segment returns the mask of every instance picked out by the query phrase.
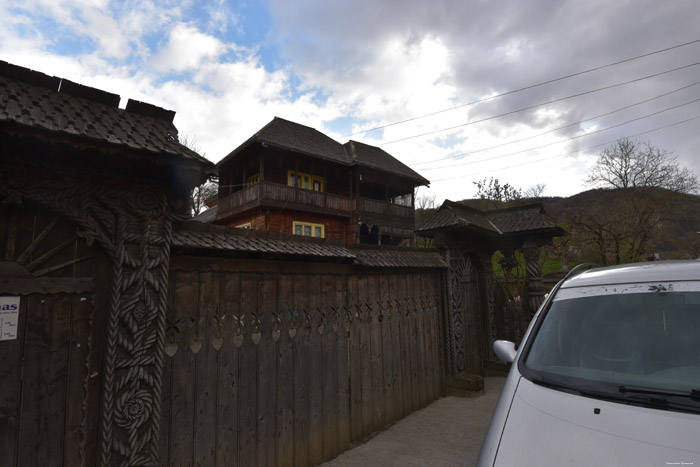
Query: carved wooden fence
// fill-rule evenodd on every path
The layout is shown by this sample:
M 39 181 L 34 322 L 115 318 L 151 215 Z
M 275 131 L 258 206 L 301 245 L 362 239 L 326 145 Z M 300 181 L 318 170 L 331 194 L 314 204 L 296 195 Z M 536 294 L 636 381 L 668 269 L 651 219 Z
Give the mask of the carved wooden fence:
M 357 266 L 184 257 L 174 257 L 171 261 L 169 300 L 166 336 L 160 461 L 164 465 L 298 465 L 315 465 L 342 452 L 351 445 L 439 397 L 444 377 L 441 352 L 442 272 L 438 270 L 388 269 L 379 270 Z

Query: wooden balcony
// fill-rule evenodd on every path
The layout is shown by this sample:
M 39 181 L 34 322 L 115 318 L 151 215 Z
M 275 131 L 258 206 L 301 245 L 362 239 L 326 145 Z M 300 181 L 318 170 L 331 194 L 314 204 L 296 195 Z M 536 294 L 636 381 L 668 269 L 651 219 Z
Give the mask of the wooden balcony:
M 358 215 L 361 222 L 370 226 L 377 225 L 380 229 L 382 233 L 403 237 L 412 237 L 415 229 L 415 213 L 412 207 L 366 198 L 359 198 L 357 204 Z
M 321 192 L 297 188 L 275 183 L 262 181 L 219 199 L 218 206 L 217 218 L 222 219 L 258 207 L 267 207 L 314 212 L 345 217 L 350 217 L 353 210 L 353 202 L 352 198 Z

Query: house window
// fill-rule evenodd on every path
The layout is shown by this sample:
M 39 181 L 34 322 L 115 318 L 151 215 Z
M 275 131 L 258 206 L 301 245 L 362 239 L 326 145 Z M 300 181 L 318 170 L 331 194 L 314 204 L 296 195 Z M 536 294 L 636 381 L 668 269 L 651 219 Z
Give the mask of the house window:
M 252 227 L 250 222 L 242 224 L 239 225 L 236 225 L 235 228 L 247 229 L 251 229 Z
M 296 187 L 315 191 L 322 192 L 324 191 L 324 181 L 322 177 L 312 175 L 304 173 L 297 172 L 290 170 L 288 173 L 288 186 Z
M 247 181 L 247 186 L 251 186 L 259 182 L 260 181 L 260 177 L 259 173 L 256 173 L 248 178 Z
M 320 238 L 325 238 L 325 229 L 324 225 L 320 224 L 307 223 L 303 222 L 298 222 L 294 221 L 293 224 L 293 228 L 294 234 L 298 235 L 309 236 Z

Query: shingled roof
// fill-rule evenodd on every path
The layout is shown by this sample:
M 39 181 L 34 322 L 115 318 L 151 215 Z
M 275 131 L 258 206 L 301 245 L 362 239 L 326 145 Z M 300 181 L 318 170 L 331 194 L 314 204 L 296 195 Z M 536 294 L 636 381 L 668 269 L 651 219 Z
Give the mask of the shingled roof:
M 344 145 L 346 151 L 353 162 L 361 166 L 367 167 L 398 175 L 408 178 L 416 182 L 420 185 L 428 185 L 429 181 L 407 166 L 380 148 L 351 140 Z
M 263 231 L 259 231 L 188 221 L 180 224 L 174 229 L 172 244 L 175 247 L 189 248 L 203 250 L 214 250 L 220 252 L 270 254 L 313 257 L 320 258 L 353 260 L 355 256 L 343 246 L 342 241 L 336 241 Z
M 172 247 L 177 248 L 204 251 L 208 251 L 217 256 L 226 255 L 252 257 L 270 257 L 279 259 L 298 258 L 329 262 L 339 262 L 375 268 L 443 268 L 448 266 L 437 250 L 364 245 L 353 245 L 349 248 L 344 247 L 342 241 L 315 238 L 272 232 L 251 230 L 203 223 L 190 220 L 178 224 L 173 231 Z
M 380 148 L 362 143 L 351 141 L 343 145 L 313 128 L 283 119 L 275 116 L 268 124 L 218 162 L 219 167 L 255 143 L 264 144 L 268 146 L 290 151 L 342 164 L 347 166 L 356 165 L 367 167 L 402 176 L 411 180 L 420 185 L 428 185 L 429 181 Z
M 255 142 L 266 144 L 270 146 L 295 152 L 348 165 L 352 162 L 341 144 L 313 128 L 277 117 L 271 121 L 240 146 L 235 149 L 219 162 L 219 166 L 242 151 Z
M 0 60 L 0 124 L 4 127 L 27 128 L 44 132 L 51 135 L 60 135 L 71 138 L 78 138 L 129 150 L 140 150 L 168 157 L 169 162 L 175 160 L 186 161 L 205 174 L 217 173 L 214 164 L 178 142 L 178 133 L 173 123 L 175 112 L 137 101 L 129 100 L 124 110 L 119 108 L 120 97 L 115 94 L 78 84 L 65 79 L 50 76 L 5 62 Z
M 386 246 L 368 245 L 351 245 L 350 250 L 355 255 L 358 262 L 363 265 L 369 267 L 401 267 L 424 268 L 446 268 L 447 264 L 437 250 L 433 250 L 421 248 L 407 248 Z
M 565 232 L 552 220 L 547 216 L 541 204 L 533 204 L 490 211 L 482 211 L 459 203 L 446 200 L 433 217 L 417 229 L 416 234 L 428 236 L 436 232 L 457 228 L 466 228 L 490 235 L 498 236 L 506 234 L 521 233 L 550 232 L 556 235 L 561 235 Z

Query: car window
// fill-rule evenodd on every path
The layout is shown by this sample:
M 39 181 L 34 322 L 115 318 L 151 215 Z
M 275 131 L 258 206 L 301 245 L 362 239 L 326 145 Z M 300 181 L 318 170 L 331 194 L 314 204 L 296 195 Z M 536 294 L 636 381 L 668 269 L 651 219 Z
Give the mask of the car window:
M 529 371 L 543 373 L 550 377 L 562 376 L 569 382 L 597 382 L 648 387 L 680 391 L 691 391 L 700 388 L 700 285 L 696 282 L 668 284 L 641 284 L 612 287 L 593 287 L 562 289 L 557 293 L 530 347 L 523 364 Z

